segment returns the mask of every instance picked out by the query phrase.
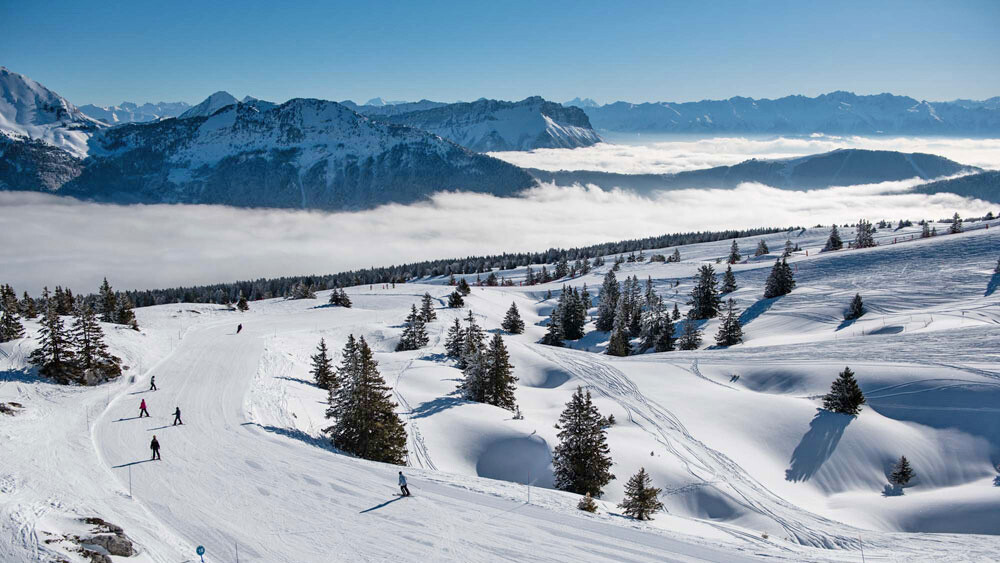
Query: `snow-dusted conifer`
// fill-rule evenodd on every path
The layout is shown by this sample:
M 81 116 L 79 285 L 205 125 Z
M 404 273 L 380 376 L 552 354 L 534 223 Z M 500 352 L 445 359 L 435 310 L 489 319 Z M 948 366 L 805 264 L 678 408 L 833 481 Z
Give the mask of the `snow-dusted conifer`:
M 759 240 L 759 241 L 755 251 L 755 257 L 767 254 L 771 253 L 770 252 L 769 248 L 764 239 Z
M 897 463 L 895 465 L 889 477 L 890 482 L 897 487 L 904 487 L 916 476 L 909 462 L 905 456 L 901 456 Z
M 116 296 L 105 276 L 99 289 L 100 309 L 100 320 L 107 323 L 112 323 L 116 322 L 116 316 L 118 305 Z
M 830 251 L 841 250 L 843 247 L 843 243 L 836 224 L 833 224 L 829 236 L 825 245 L 822 251 Z
M 721 289 L 721 293 L 724 294 L 730 293 L 734 291 L 738 288 L 735 276 L 730 265 L 729 265 L 723 276 L 723 281 Z
M 317 386 L 328 391 L 335 391 L 339 386 L 333 366 L 332 361 L 328 353 L 328 349 L 325 343 L 325 339 L 322 338 L 317 348 L 317 353 L 311 356 L 312 366 L 311 373 Z
M 449 357 L 457 359 L 461 357 L 464 346 L 464 338 L 465 332 L 458 318 L 455 318 L 452 325 L 447 333 L 445 345 L 446 353 Z
M 67 384 L 78 380 L 78 372 L 71 339 L 60 316 L 55 302 L 51 300 L 40 323 L 39 347 L 34 350 L 29 357 L 30 362 L 39 367 L 39 374 L 51 378 L 62 384 Z
M 553 469 L 555 480 L 555 486 L 559 489 L 579 494 L 589 494 L 594 497 L 600 497 L 604 486 L 616 477 L 611 472 L 612 461 L 606 435 L 605 421 L 592 401 L 591 394 L 578 387 L 565 409 L 561 414 L 557 425 L 559 442 L 553 453 Z
M 621 293 L 619 287 L 616 277 L 613 271 L 609 271 L 605 276 L 600 293 L 600 300 L 598 308 L 598 317 L 596 323 L 597 330 L 604 331 L 610 331 L 613 327 L 615 319 L 615 315 Z
M 75 356 L 76 370 L 81 377 L 82 382 L 111 379 L 121 375 L 120 359 L 111 354 L 103 340 L 103 332 L 98 322 L 94 310 L 86 303 L 81 300 L 74 311 L 74 322 L 71 329 L 71 333 Z
M 850 304 L 849 308 L 845 316 L 845 320 L 854 320 L 864 315 L 866 311 L 862 298 L 859 293 L 856 293 Z
M 426 291 L 422 298 L 420 313 L 420 316 L 424 323 L 429 323 L 435 321 L 437 317 L 434 307 L 432 297 Z
M 512 302 L 511 306 L 506 313 L 505 317 L 501 325 L 502 329 L 511 334 L 522 334 L 525 327 L 524 323 L 520 316 L 516 303 Z
M 865 404 L 866 400 L 854 376 L 853 370 L 846 366 L 845 369 L 832 384 L 830 392 L 823 398 L 823 408 L 829 411 L 843 414 L 856 415 L 860 413 L 861 406 Z
M 427 345 L 429 340 L 423 318 L 415 305 L 411 305 L 411 311 L 405 321 L 405 326 L 399 342 L 396 347 L 396 351 L 401 351 L 416 350 Z
M 658 499 L 661 489 L 652 486 L 651 480 L 644 468 L 630 478 L 625 487 L 625 498 L 619 506 L 625 514 L 638 520 L 649 520 L 651 514 L 663 509 L 663 505 Z
M 730 252 L 726 261 L 730 264 L 735 264 L 739 262 L 742 258 L 742 257 L 739 251 L 739 246 L 736 240 L 733 240 L 731 246 Z
M 724 315 L 715 339 L 718 346 L 732 346 L 741 342 L 743 338 L 742 327 L 739 317 L 739 310 L 736 308 L 734 299 L 728 299 L 726 309 Z
M 700 320 L 714 318 L 718 313 L 721 300 L 718 293 L 716 276 L 714 269 L 711 265 L 703 265 L 699 269 L 695 284 L 692 289 L 690 302 L 691 308 L 688 314 L 689 319 Z
M 678 340 L 678 345 L 681 350 L 689 351 L 696 350 L 701 346 L 702 340 L 702 332 L 694 320 L 689 319 L 684 322 L 681 336 Z
M 449 296 L 448 301 L 448 308 L 460 308 L 464 306 L 464 299 L 461 293 L 457 290 L 452 292 Z

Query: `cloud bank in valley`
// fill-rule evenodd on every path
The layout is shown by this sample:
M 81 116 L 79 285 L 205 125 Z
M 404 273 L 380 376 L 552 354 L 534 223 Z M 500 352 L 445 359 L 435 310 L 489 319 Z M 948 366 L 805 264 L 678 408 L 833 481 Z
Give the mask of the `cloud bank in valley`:
M 245 209 L 197 205 L 151 205 L 121 206 L 90 203 L 45 194 L 0 191 L 0 281 L 35 294 L 44 286 L 64 285 L 83 292 L 95 290 L 104 275 L 119 289 L 180 286 L 263 277 L 324 273 L 429 259 L 574 246 L 681 231 L 769 226 L 807 226 L 859 219 L 944 218 L 956 212 L 978 216 L 997 206 L 948 194 L 925 195 L 906 192 L 917 180 L 799 192 L 785 191 L 758 184 L 744 184 L 734 190 L 677 190 L 644 197 L 628 192 L 587 187 L 540 186 L 515 199 L 468 193 L 438 193 L 429 202 L 406 206 L 396 204 L 354 213 L 326 213 L 306 211 Z
M 693 140 L 666 140 L 655 142 L 643 138 L 643 144 L 617 144 L 603 143 L 589 147 L 573 149 L 539 149 L 527 152 L 502 152 L 490 154 L 518 166 L 548 170 L 591 170 L 621 173 L 670 173 L 735 164 L 751 158 L 768 159 L 791 158 L 826 152 L 842 148 L 901 151 L 909 153 L 920 152 L 940 155 L 960 163 L 990 169 L 1000 169 L 1000 139 L 969 139 L 901 137 L 897 138 L 847 137 L 817 135 L 813 137 L 761 139 L 727 137 Z

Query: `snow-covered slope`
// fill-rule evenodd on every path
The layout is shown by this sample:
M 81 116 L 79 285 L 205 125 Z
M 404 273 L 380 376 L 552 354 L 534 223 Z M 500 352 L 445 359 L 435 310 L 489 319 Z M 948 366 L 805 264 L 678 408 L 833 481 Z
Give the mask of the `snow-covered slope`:
M 59 193 L 82 198 L 121 203 L 210 203 L 249 207 L 295 207 L 325 209 L 361 208 L 392 202 L 412 202 L 440 190 L 461 190 L 510 195 L 533 184 L 532 178 L 519 168 L 496 159 L 471 152 L 423 131 L 368 119 L 335 102 L 297 98 L 278 106 L 265 102 L 235 103 L 214 111 L 210 117 L 184 117 L 146 124 L 131 124 L 110 129 L 91 140 L 91 159 L 80 177 L 60 188 Z M 209 100 L 191 110 L 202 111 Z
M 673 174 L 622 174 L 583 170 L 565 171 L 528 170 L 540 181 L 553 182 L 559 185 L 594 184 L 606 189 L 621 188 L 647 193 L 659 190 L 702 188 L 735 188 L 744 182 L 755 182 L 782 189 L 803 190 L 840 186 L 867 184 L 916 178 L 931 180 L 950 176 L 980 172 L 979 168 L 965 165 L 937 155 L 856 149 L 840 149 L 830 152 L 789 159 L 751 159 L 735 165 L 680 172 Z
M 493 100 L 479 100 L 475 102 L 450 104 L 425 110 L 380 115 L 379 119 L 419 128 L 434 133 L 478 152 L 520 150 L 529 150 L 539 148 L 572 148 L 592 145 L 601 141 L 581 109 L 573 107 L 564 107 L 536 96 L 517 102 L 508 102 Z M 392 108 L 401 109 L 407 105 L 403 104 Z
M 676 133 L 713 133 L 807 134 L 813 133 L 867 135 L 880 134 L 973 136 L 977 137 L 1000 135 L 1000 107 L 991 102 L 929 102 L 892 94 L 858 95 L 849 92 L 837 91 L 812 98 L 798 95 L 771 100 L 736 97 L 725 100 L 707 100 L 681 103 L 665 102 L 635 104 L 621 101 L 598 107 L 585 107 L 595 129 L 612 131 Z
M 87 142 L 91 135 L 106 125 L 86 115 L 65 99 L 26 76 L 10 71 L 4 67 L 0 67 L 0 135 L 15 140 L 39 140 L 68 152 L 76 158 L 85 158 L 88 149 Z
M 184 119 L 194 117 L 206 117 L 210 116 L 220 109 L 224 107 L 238 103 L 237 99 L 226 91 L 219 91 L 214 93 L 200 103 L 194 106 L 180 114 L 179 118 Z
M 995 466 L 1000 460 L 1000 312 L 994 267 L 1000 247 L 1000 221 L 969 223 L 967 233 L 919 240 L 919 227 L 878 231 L 878 248 L 818 254 L 828 229 L 819 228 L 765 236 L 770 248 L 780 248 L 787 238 L 803 247 L 790 258 L 798 286 L 789 296 L 764 301 L 760 294 L 774 255 L 748 259 L 734 267 L 740 288 L 731 295 L 744 311 L 745 343 L 731 348 L 613 358 L 601 354 L 608 334 L 592 331 L 563 350 L 537 343 L 562 284 L 597 286 L 610 264 L 580 278 L 531 287 L 475 287 L 464 310 L 445 309 L 446 281 L 348 288 L 354 308 L 324 308 L 326 291 L 317 300 L 253 302 L 243 315 L 214 305 L 174 304 L 136 310 L 142 333 L 105 326 L 114 351 L 126 359 L 129 377 L 96 389 L 64 388 L 38 381 L 24 369 L 30 338 L 0 345 L 0 401 L 17 401 L 23 408 L 0 424 L 0 558 L 15 561 L 62 557 L 79 561 L 46 533 L 64 533 L 69 516 L 97 515 L 119 524 L 140 544 L 146 561 L 191 560 L 195 545 L 206 545 L 209 561 L 242 559 L 273 561 L 379 560 L 658 561 L 859 561 L 920 561 L 989 561 L 1000 551 L 1000 497 Z M 322 436 L 325 393 L 309 383 L 309 356 L 322 336 L 337 357 L 350 333 L 368 339 L 407 424 L 412 499 L 394 499 L 396 467 L 361 461 L 330 451 Z M 517 302 L 528 327 L 524 335 L 505 337 L 519 381 L 517 399 L 525 419 L 515 421 L 509 412 L 460 399 L 454 391 L 461 373 L 441 353 L 446 326 L 471 310 L 484 328 L 495 331 L 511 302 Z M 602 413 L 618 420 L 608 431 L 615 475 L 595 517 L 575 510 L 576 496 L 551 490 L 550 456 L 557 439 L 553 423 L 577 385 L 591 390 Z M 681 247 L 681 263 L 623 263 L 617 276 L 648 277 L 669 305 L 685 303 L 695 269 L 727 254 L 730 240 Z M 668 509 L 646 524 L 627 520 L 616 509 L 625 480 L 641 466 L 649 471 Z M 869 402 L 857 418 L 821 412 L 818 398 L 845 364 L 853 368 Z M 440 303 L 427 348 L 393 353 L 405 314 L 426 290 Z M 901 454 L 911 459 L 918 477 L 902 496 L 883 496 L 887 467 Z M 852 324 L 843 322 L 843 310 L 856 291 L 863 295 L 870 312 Z M 145 462 L 152 434 L 163 444 L 163 462 Z M 152 419 L 134 419 L 141 397 L 149 403 Z M 180 405 L 186 425 L 172 428 L 169 412 Z M 719 320 L 703 325 L 709 343 Z M 756 246 L 756 238 L 738 240 L 744 250 Z M 518 282 L 524 271 L 500 272 Z M 152 374 L 160 390 L 146 392 Z
M 80 111 L 91 117 L 112 125 L 126 123 L 156 121 L 164 118 L 175 117 L 192 107 L 187 102 L 173 102 L 145 103 L 141 105 L 131 102 L 123 102 L 119 105 L 113 106 L 97 106 L 90 103 L 79 107 Z

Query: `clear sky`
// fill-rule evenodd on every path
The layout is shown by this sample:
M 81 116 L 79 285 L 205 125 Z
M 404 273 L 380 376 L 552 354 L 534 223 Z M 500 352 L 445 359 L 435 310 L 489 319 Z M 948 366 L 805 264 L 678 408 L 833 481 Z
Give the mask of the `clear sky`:
M 775 97 L 794 93 L 812 95 L 840 89 L 864 93 L 890 92 L 930 100 L 1000 96 L 1000 0 L 898 1 L 627 1 L 353 2 L 199 1 L 147 2 L 0 0 L 0 64 L 37 80 L 77 104 L 184 100 L 194 104 L 216 90 L 277 101 L 298 97 L 364 101 L 377 95 L 389 100 L 471 100 L 481 97 L 517 99 L 536 94 L 561 102 L 579 95 L 600 101 L 685 101 L 736 96 Z

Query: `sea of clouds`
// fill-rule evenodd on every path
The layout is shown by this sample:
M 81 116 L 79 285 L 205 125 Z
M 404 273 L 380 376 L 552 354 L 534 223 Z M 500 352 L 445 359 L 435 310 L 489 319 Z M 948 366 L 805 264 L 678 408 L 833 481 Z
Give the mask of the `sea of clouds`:
M 686 140 L 681 139 L 667 140 L 653 140 L 649 137 L 614 137 L 615 144 L 602 143 L 589 147 L 574 149 L 541 149 L 523 152 L 498 152 L 491 155 L 522 167 L 550 170 L 590 170 L 621 173 L 670 173 L 735 164 L 751 158 L 766 159 L 792 158 L 847 148 L 900 151 L 909 153 L 920 152 L 940 155 L 963 164 L 990 169 L 1000 169 L 1000 139 L 968 139 L 946 138 L 831 136 L 814 135 L 809 137 L 779 137 L 770 139 L 733 137 Z
M 854 221 L 861 217 L 893 220 L 949 217 L 955 212 L 976 217 L 997 206 L 948 194 L 928 195 L 906 193 L 918 180 L 797 192 L 748 183 L 733 190 L 676 190 L 645 197 L 629 192 L 588 187 L 541 186 L 513 199 L 468 193 L 438 193 L 426 202 L 407 206 L 394 204 L 360 212 L 328 213 L 311 211 L 246 209 L 203 205 L 146 205 L 124 206 L 91 203 L 47 194 L 0 191 L 0 281 L 37 295 L 43 285 L 63 285 L 79 292 L 95 291 L 104 275 L 119 289 L 168 287 L 263 277 L 324 273 L 429 259 L 574 246 L 681 231 L 769 226 L 807 226 Z

